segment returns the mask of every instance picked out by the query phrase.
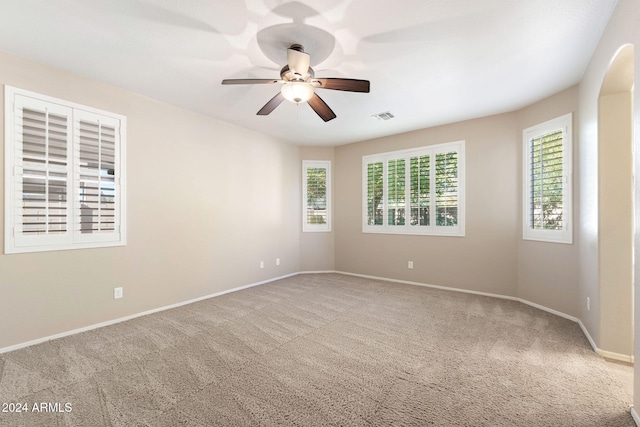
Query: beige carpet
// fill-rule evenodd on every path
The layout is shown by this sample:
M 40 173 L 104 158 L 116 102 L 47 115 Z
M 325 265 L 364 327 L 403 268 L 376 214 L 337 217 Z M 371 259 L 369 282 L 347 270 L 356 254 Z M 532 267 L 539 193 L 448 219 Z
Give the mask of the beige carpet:
M 0 355 L 0 402 L 27 403 L 29 413 L 0 413 L 1 426 L 325 426 L 399 425 L 427 426 L 572 426 L 617 427 L 634 426 L 622 389 L 602 358 L 593 352 L 577 324 L 517 302 L 333 274 L 301 275 L 92 331 Z M 51 412 L 33 412 L 33 405 L 43 402 Z

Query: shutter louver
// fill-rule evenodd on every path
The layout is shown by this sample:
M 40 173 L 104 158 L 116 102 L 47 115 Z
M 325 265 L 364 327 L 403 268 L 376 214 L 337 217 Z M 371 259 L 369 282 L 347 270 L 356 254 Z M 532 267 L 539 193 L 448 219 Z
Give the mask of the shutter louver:
M 388 160 L 388 192 L 387 204 L 388 208 L 388 225 L 405 225 L 405 176 L 406 172 L 404 159 Z
M 327 168 L 307 168 L 307 211 L 306 218 L 307 224 L 327 224 Z
M 561 129 L 530 140 L 530 211 L 530 225 L 531 229 L 558 230 L 563 230 L 563 183 L 564 179 L 563 162 L 563 131 Z
M 76 124 L 76 141 L 77 147 L 76 168 L 76 177 L 78 189 L 78 201 L 76 205 L 76 232 L 81 235 L 110 234 L 117 233 L 118 220 L 116 203 L 118 196 L 116 169 L 116 149 L 118 134 L 118 129 L 113 120 L 93 116 L 84 112 Z
M 449 152 L 436 154 L 436 181 L 435 185 L 436 199 L 436 225 L 441 226 L 456 226 L 458 223 L 458 152 Z
M 68 228 L 68 214 L 69 186 L 68 182 L 69 160 L 67 146 L 69 138 L 69 115 L 65 108 L 51 108 L 41 103 L 20 99 L 15 105 L 17 135 L 16 142 L 17 151 L 15 189 L 17 211 L 16 232 L 19 245 L 32 236 L 66 236 Z
M 410 162 L 410 168 L 411 186 L 410 190 L 411 210 L 411 216 L 410 225 L 430 226 L 430 155 L 423 155 L 418 157 L 411 157 Z
M 376 162 L 367 164 L 367 221 L 368 225 L 383 225 L 383 209 L 382 205 L 383 189 L 383 162 Z

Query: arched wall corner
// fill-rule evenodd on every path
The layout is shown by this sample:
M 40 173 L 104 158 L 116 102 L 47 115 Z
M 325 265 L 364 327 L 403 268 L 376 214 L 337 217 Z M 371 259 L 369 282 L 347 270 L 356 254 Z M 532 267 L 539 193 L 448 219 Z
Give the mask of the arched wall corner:
M 598 242 L 598 301 L 597 306 L 600 332 L 598 346 L 606 352 L 631 357 L 634 351 L 633 326 L 633 299 L 634 265 L 633 261 L 634 229 L 634 192 L 633 129 L 634 46 L 626 43 L 618 49 L 610 62 L 602 83 L 598 99 L 598 152 L 597 156 Z
M 627 43 L 620 46 L 611 58 L 600 89 L 600 97 L 621 92 L 631 92 L 634 88 L 634 44 Z

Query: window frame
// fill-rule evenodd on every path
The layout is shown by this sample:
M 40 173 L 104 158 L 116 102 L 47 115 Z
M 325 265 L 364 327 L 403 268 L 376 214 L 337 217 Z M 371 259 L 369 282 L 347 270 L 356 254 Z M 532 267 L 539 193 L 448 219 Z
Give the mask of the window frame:
M 5 84 L 5 151 L 5 193 L 4 254 L 11 254 L 120 246 L 126 246 L 126 117 L 121 115 L 14 87 Z M 66 164 L 65 177 L 60 178 L 66 185 L 65 216 L 66 228 L 62 233 L 53 235 L 49 234 L 27 235 L 17 230 L 23 226 L 20 197 L 20 186 L 24 178 L 21 167 L 23 152 L 20 146 L 23 128 L 18 128 L 23 113 L 17 110 L 36 109 L 40 107 L 46 110 L 64 110 L 66 115 Z M 100 122 L 105 121 L 116 125 L 116 134 L 114 138 L 114 199 L 115 213 L 113 231 L 88 233 L 81 227 L 83 214 L 80 208 L 80 184 L 82 180 L 80 176 L 80 122 L 87 120 L 87 117 L 100 117 Z M 48 165 L 49 155 L 45 154 Z M 47 176 L 45 183 L 50 182 Z M 45 170 L 49 171 L 49 165 Z
M 465 237 L 465 140 L 456 141 L 402 150 L 366 155 L 362 157 L 362 233 L 390 234 Z M 457 152 L 457 226 L 436 225 L 436 204 L 438 200 L 436 193 L 436 155 Z M 431 219 L 429 225 L 412 225 L 406 219 L 410 218 L 411 200 L 410 194 L 411 188 L 410 175 L 411 157 L 429 156 L 430 172 L 430 215 Z M 388 169 L 389 161 L 400 160 L 405 159 L 405 195 L 404 199 L 405 209 L 405 225 L 389 225 L 388 216 Z M 368 225 L 368 164 L 383 162 L 382 180 L 383 184 L 382 209 L 383 213 L 382 224 Z
M 303 232 L 331 232 L 332 228 L 331 191 L 331 160 L 303 160 L 302 165 L 302 228 Z M 326 191 L 326 222 L 323 224 L 313 224 L 308 222 L 308 169 L 325 169 L 326 173 L 325 183 Z
M 523 181 L 522 222 L 522 236 L 523 240 L 539 241 L 552 243 L 573 244 L 573 215 L 572 174 L 573 166 L 572 161 L 573 157 L 572 128 L 572 112 L 527 128 L 523 130 Z M 532 183 L 531 174 L 531 141 L 561 129 L 563 133 L 562 142 L 562 174 L 563 184 L 562 188 L 563 222 L 563 230 L 537 229 L 531 227 L 532 220 L 531 215 L 531 187 Z

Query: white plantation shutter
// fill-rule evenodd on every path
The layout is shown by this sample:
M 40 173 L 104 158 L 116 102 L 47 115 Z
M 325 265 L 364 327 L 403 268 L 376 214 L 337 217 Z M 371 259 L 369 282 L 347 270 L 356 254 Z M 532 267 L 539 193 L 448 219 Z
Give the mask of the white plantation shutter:
M 534 229 L 562 230 L 563 226 L 563 215 L 562 194 L 564 177 L 563 170 L 563 133 L 562 128 L 546 134 L 530 139 L 530 193 L 529 226 Z
M 11 183 L 8 196 L 12 199 L 13 211 L 7 214 L 14 219 L 9 232 L 15 237 L 15 244 L 20 247 L 66 243 L 70 241 L 70 195 L 68 178 L 71 162 L 70 151 L 66 148 L 70 145 L 71 137 L 70 127 L 72 112 L 70 108 L 44 102 L 28 97 L 18 96 L 13 105 L 14 120 L 12 126 L 15 133 L 14 149 L 6 154 L 14 159 Z
M 458 194 L 459 190 L 458 179 L 458 153 L 454 151 L 453 152 L 439 153 L 435 155 L 435 190 L 436 198 L 435 202 L 436 222 L 436 226 L 451 227 L 458 225 Z
M 430 160 L 431 156 L 427 155 L 410 157 L 410 200 L 411 218 L 410 225 L 430 226 L 431 189 L 430 180 L 431 176 L 430 169 Z
M 404 158 L 388 160 L 387 165 L 387 218 L 389 226 L 405 225 L 406 199 L 406 190 L 405 186 L 406 176 L 406 163 Z
M 123 155 L 125 118 L 19 89 L 5 85 L 5 253 L 11 253 L 121 245 L 126 244 L 123 229 L 124 202 L 123 179 Z
M 75 115 L 75 147 L 74 176 L 78 193 L 74 207 L 74 231 L 77 241 L 107 241 L 116 239 L 120 229 L 119 206 L 120 192 L 119 177 L 116 172 L 116 167 L 119 157 L 120 135 L 119 120 L 84 111 L 78 111 Z
M 383 165 L 383 161 L 371 161 L 363 165 L 364 169 L 366 166 L 366 172 L 363 170 L 367 193 L 364 197 L 366 197 L 366 205 L 365 210 L 367 217 L 364 225 L 368 226 L 383 225 L 383 205 L 382 197 L 384 193 Z
M 572 149 L 572 114 L 568 114 L 526 129 L 523 132 L 523 239 L 572 244 Z
M 406 150 L 364 156 L 362 165 L 363 179 L 363 232 L 380 233 L 464 236 L 464 140 Z
M 303 180 L 302 185 L 303 192 L 302 199 L 303 204 L 302 208 L 303 216 L 303 232 L 327 232 L 331 231 L 331 161 L 316 161 L 304 160 L 302 168 L 302 176 Z

